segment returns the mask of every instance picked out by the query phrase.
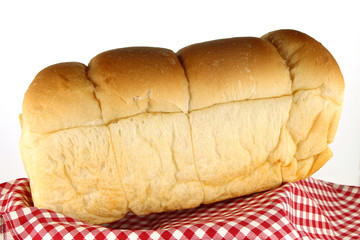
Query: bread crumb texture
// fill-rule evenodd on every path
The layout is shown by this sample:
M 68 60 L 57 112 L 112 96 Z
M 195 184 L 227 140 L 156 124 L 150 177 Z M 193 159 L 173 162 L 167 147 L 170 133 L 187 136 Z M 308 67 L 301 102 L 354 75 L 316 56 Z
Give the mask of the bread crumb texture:
M 344 82 L 340 69 L 331 54 L 318 42 L 304 33 L 292 30 L 279 30 L 267 34 L 260 38 L 234 38 L 211 41 L 188 46 L 175 53 L 168 49 L 144 47 L 136 47 L 111 50 L 95 56 L 88 65 L 74 62 L 55 64 L 44 69 L 37 75 L 25 94 L 21 117 L 22 133 L 20 141 L 21 157 L 30 180 L 34 206 L 50 209 L 93 224 L 100 224 L 119 220 L 130 211 L 138 215 L 196 207 L 200 205 L 271 189 L 284 183 L 303 179 L 314 173 L 331 158 L 332 153 L 328 146 L 334 139 L 342 108 Z

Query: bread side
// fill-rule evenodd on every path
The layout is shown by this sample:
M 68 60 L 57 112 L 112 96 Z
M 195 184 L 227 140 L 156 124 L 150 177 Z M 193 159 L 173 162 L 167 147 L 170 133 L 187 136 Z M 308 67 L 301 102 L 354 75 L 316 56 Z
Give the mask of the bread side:
M 294 181 L 308 176 L 315 172 L 329 160 L 332 156 L 331 151 L 327 145 L 333 141 L 336 132 L 342 109 L 342 104 L 344 93 L 344 80 L 338 65 L 332 55 L 319 42 L 307 35 L 297 31 L 289 30 L 279 30 L 264 35 L 262 38 L 274 45 L 288 67 L 292 82 L 291 88 L 293 93 L 293 101 L 288 122 L 286 126 L 293 140 L 297 147 L 295 158 L 298 161 L 303 161 L 302 165 L 311 165 L 311 174 L 297 174 L 292 177 L 286 177 L 283 181 Z M 292 163 L 294 167 L 299 164 Z
M 194 148 L 194 158 L 199 177 L 204 187 L 205 195 L 205 203 L 209 203 L 242 195 L 256 192 L 277 186 L 282 184 L 281 167 L 286 158 L 270 159 L 269 155 L 277 148 L 282 128 L 285 125 L 288 118 L 291 104 L 291 96 L 269 99 L 249 100 L 238 102 L 234 102 L 218 105 L 208 108 L 194 111 L 189 114 Z M 285 150 L 284 157 L 289 157 Z
M 129 204 L 129 209 L 136 214 L 142 215 L 154 212 L 161 212 L 169 210 L 184 209 L 198 206 L 203 202 L 204 194 L 195 169 L 193 155 L 190 133 L 190 128 L 187 116 L 183 113 L 148 113 L 124 119 L 122 119 L 115 123 L 111 123 L 109 126 L 115 149 L 115 155 L 120 175 Z
M 41 208 L 45 208 L 92 223 L 101 223 L 115 221 L 124 216 L 128 212 L 127 201 L 121 183 L 114 154 L 112 148 L 108 129 L 104 126 L 94 126 L 90 127 L 79 127 L 48 134 L 44 134 L 32 133 L 27 131 L 22 133 L 21 142 L 21 151 L 22 157 L 26 162 L 27 172 L 30 178 L 32 194 L 34 205 Z

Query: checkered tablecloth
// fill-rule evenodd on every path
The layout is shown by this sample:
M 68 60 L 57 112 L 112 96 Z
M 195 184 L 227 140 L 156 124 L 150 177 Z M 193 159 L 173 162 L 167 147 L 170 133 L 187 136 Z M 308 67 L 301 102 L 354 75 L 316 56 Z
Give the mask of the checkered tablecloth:
M 144 216 L 135 216 L 130 214 L 125 218 L 117 222 L 100 226 L 88 224 L 52 211 L 33 207 L 31 197 L 28 179 L 20 179 L 0 184 L 0 232 L 5 239 L 142 239 L 360 239 L 360 188 L 340 185 L 309 178 L 295 183 L 289 183 L 270 191 L 207 205 L 203 205 L 194 209 L 169 212 Z

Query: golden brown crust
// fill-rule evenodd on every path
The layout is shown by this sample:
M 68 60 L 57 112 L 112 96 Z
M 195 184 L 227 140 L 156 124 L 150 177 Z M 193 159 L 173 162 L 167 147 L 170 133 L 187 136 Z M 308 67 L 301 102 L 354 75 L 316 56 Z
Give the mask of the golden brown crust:
M 61 63 L 50 66 L 39 72 L 29 87 L 24 97 L 22 112 L 22 117 L 25 128 L 31 131 L 38 132 L 51 132 L 69 128 L 94 125 L 103 124 L 99 104 L 94 97 L 94 89 L 92 84 L 88 80 L 86 76 L 87 67 L 83 64 L 74 62 Z
M 118 119 L 146 112 L 187 112 L 189 98 L 187 81 L 183 69 L 174 53 L 170 50 L 161 48 L 139 47 L 132 47 L 112 50 L 99 54 L 90 61 L 88 76 L 91 81 L 93 81 L 96 87 L 96 95 L 100 102 L 105 123 L 109 123 Z
M 292 87 L 292 91 L 295 92 L 301 90 L 320 88 L 322 91 L 323 96 L 333 99 L 336 103 L 341 104 L 343 100 L 345 86 L 343 77 L 339 67 L 336 61 L 326 48 L 320 43 L 311 37 L 301 32 L 292 30 L 279 30 L 268 33 L 262 37 L 272 43 L 277 49 L 279 53 L 289 67 L 289 70 L 293 80 Z
M 204 108 L 215 104 L 248 99 L 253 99 L 277 97 L 291 94 L 291 82 L 288 70 L 283 60 L 278 54 L 277 50 L 268 42 L 258 38 L 248 37 L 246 38 L 235 38 L 218 40 L 195 44 L 186 47 L 180 50 L 177 54 L 184 67 L 189 82 L 191 99 L 189 109 L 194 110 Z

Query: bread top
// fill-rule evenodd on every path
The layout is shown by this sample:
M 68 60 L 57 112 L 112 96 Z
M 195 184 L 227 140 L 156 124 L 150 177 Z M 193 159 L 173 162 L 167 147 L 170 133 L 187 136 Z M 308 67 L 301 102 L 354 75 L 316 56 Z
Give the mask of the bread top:
M 190 93 L 191 98 L 190 103 L 189 110 L 195 110 L 211 106 L 220 103 L 250 99 L 277 97 L 291 94 L 291 82 L 289 72 L 284 61 L 279 55 L 275 47 L 267 41 L 259 38 L 247 37 L 242 38 L 234 38 L 217 40 L 191 45 L 180 50 L 178 55 L 183 65 L 189 81 Z
M 122 118 L 145 112 L 187 112 L 189 99 L 188 88 L 188 83 L 183 69 L 177 57 L 173 51 L 161 48 L 143 47 L 132 47 L 112 50 L 99 54 L 90 61 L 88 74 L 88 78 L 95 84 L 96 90 L 96 95 L 101 104 L 103 117 L 106 123 Z
M 91 60 L 88 67 L 80 63 L 73 62 L 56 64 L 42 70 L 36 77 L 25 94 L 22 112 L 23 128 L 42 133 L 82 126 L 102 125 L 144 112 L 188 112 L 227 102 L 278 97 L 292 94 L 297 91 L 318 88 L 322 90 L 322 95 L 340 104 L 343 98 L 344 82 L 340 69 L 332 55 L 318 42 L 304 33 L 292 30 L 279 30 L 267 34 L 260 38 L 249 37 L 224 39 L 190 45 L 180 50 L 176 54 L 172 51 L 164 48 L 141 47 L 122 48 L 100 53 Z
M 24 97 L 22 109 L 22 128 L 41 133 L 46 132 L 51 132 L 81 126 L 87 126 L 103 124 L 102 116 L 98 101 L 94 97 L 94 88 L 92 83 L 88 81 L 86 74 L 87 68 L 84 64 L 73 62 L 55 64 L 48 67 L 39 72 L 29 87 Z
M 294 93 L 301 90 L 307 90 L 319 88 L 322 92 L 322 96 L 330 98 L 337 104 L 341 104 L 343 100 L 345 84 L 341 71 L 335 59 L 323 45 L 311 37 L 298 31 L 290 30 L 277 30 L 264 35 L 262 38 L 268 41 L 276 47 L 279 54 L 286 62 L 292 79 L 292 92 Z

